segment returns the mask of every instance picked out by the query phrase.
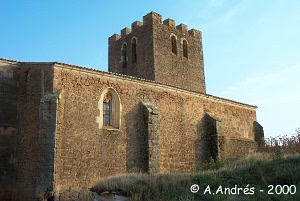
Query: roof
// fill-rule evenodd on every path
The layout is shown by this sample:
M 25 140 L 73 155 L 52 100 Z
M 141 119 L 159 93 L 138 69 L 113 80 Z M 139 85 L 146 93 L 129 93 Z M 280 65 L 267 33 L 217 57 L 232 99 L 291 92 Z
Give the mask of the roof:
M 98 74 L 113 77 L 125 79 L 133 81 L 146 83 L 154 85 L 159 86 L 170 88 L 177 91 L 186 92 L 206 98 L 213 100 L 222 101 L 230 103 L 235 105 L 244 106 L 248 108 L 255 109 L 258 107 L 253 105 L 252 105 L 220 97 L 204 93 L 198 92 L 192 90 L 181 88 L 180 87 L 171 85 L 166 83 L 154 81 L 136 77 L 126 75 L 112 72 L 108 72 L 91 68 L 89 68 L 81 66 L 74 65 L 56 61 L 54 62 L 21 62 L 13 60 L 3 59 L 5 58 L 0 58 L 0 60 L 12 63 L 30 63 L 37 64 L 39 63 L 44 64 L 48 64 L 52 63 L 52 64 L 56 65 L 56 67 L 68 68 L 73 70 L 82 71 L 88 73 Z

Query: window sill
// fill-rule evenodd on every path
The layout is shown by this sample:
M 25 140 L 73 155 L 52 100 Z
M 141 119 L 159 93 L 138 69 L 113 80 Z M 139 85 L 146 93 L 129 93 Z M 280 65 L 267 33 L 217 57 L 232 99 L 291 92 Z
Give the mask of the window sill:
M 111 130 L 120 131 L 120 129 L 112 126 L 102 126 L 102 128 L 100 129 L 107 130 Z
M 171 55 L 172 53 L 172 58 L 173 60 L 177 60 L 178 59 L 177 54 L 176 54 L 172 52 Z

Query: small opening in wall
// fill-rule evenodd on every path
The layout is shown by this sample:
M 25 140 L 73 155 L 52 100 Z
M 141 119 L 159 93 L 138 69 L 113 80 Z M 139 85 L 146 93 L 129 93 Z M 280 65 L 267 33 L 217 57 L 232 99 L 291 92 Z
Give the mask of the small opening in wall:
M 177 54 L 177 50 L 176 37 L 175 36 L 171 36 L 171 40 L 172 50 L 172 54 L 173 52 L 176 56 Z
M 136 42 L 136 38 L 133 38 L 132 41 L 132 63 L 135 63 L 137 60 L 136 46 L 137 40 Z
M 127 46 L 125 42 L 122 46 L 122 50 L 121 48 L 122 52 L 122 67 L 125 68 L 127 67 Z
M 30 69 L 28 69 L 24 72 L 25 76 L 25 81 L 27 81 L 29 77 L 29 73 Z
M 183 40 L 183 56 L 186 58 L 188 58 L 188 48 L 187 41 L 185 40 Z

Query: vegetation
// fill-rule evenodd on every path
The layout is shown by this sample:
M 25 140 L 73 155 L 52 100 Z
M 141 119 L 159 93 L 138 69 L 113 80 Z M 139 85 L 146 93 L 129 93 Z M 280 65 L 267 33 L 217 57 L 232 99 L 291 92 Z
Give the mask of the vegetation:
M 153 201 L 162 200 L 172 201 L 215 200 L 233 201 L 236 200 L 250 201 L 255 200 L 300 200 L 300 130 L 298 129 L 295 136 L 287 137 L 270 138 L 266 140 L 265 146 L 260 148 L 260 152 L 242 159 L 232 162 L 211 161 L 204 165 L 203 171 L 195 173 L 179 173 L 150 175 L 148 174 L 128 174 L 109 178 L 98 183 L 93 189 L 99 194 L 104 191 L 116 191 L 123 195 L 130 197 L 134 201 Z M 196 183 L 199 187 L 198 193 L 191 193 L 191 185 Z
M 289 155 L 299 154 L 300 152 L 300 129 L 299 127 L 296 131 L 295 135 L 291 136 L 292 137 L 282 136 L 276 137 L 272 137 L 265 139 L 265 146 L 262 147 L 261 146 L 259 151 L 265 153 L 271 153 L 282 152 L 282 154 Z

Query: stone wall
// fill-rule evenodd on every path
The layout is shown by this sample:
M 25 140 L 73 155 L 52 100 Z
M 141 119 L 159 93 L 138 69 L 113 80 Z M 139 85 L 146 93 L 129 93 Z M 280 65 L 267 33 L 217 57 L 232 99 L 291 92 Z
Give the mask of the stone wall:
M 205 88 L 204 65 L 203 61 L 202 38 L 201 32 L 194 29 L 188 30 L 187 25 L 181 24 L 176 26 L 174 20 L 170 19 L 164 20 L 162 23 L 162 16 L 154 12 L 152 12 L 143 17 L 143 22 L 137 21 L 131 24 L 131 29 L 125 28 L 121 31 L 121 35 L 117 34 L 114 35 L 109 38 L 109 64 L 108 71 L 123 74 L 155 81 L 203 93 L 206 92 Z M 171 35 L 176 37 L 176 42 L 177 54 L 172 53 Z M 187 58 L 183 54 L 183 43 L 184 39 L 187 42 L 188 54 Z M 132 40 L 136 38 L 136 62 L 133 58 L 133 47 Z M 124 57 L 124 48 L 126 52 Z M 126 67 L 124 67 L 124 62 L 126 63 Z
M 16 189 L 13 196 L 13 200 L 34 200 L 37 175 L 38 142 L 39 130 L 40 129 L 39 125 L 40 121 L 39 117 L 40 101 L 46 92 L 52 92 L 53 80 L 53 63 L 21 63 L 20 70 L 18 108 L 18 144 L 17 151 L 18 159 L 17 176 L 16 180 L 17 184 Z
M 15 151 L 16 147 L 16 128 L 14 127 L 2 126 L 0 128 L 0 200 L 10 200 L 12 196 L 12 192 L 15 187 L 16 171 L 15 169 L 16 159 Z
M 155 80 L 160 82 L 167 83 L 171 85 L 198 92 L 206 93 L 204 70 L 204 66 L 202 44 L 202 36 L 200 31 L 194 29 L 188 30 L 188 27 L 184 24 L 180 24 L 176 26 L 175 21 L 171 19 L 164 20 L 162 24 L 162 16 L 155 13 L 150 13 L 149 15 L 154 18 L 153 23 L 154 56 L 155 74 Z M 177 54 L 172 53 L 171 36 L 175 36 L 176 38 Z M 183 53 L 183 41 L 187 41 L 188 57 L 185 57 Z
M 114 35 L 109 38 L 109 46 L 108 53 L 109 57 L 108 62 L 108 71 L 141 78 L 151 80 L 155 80 L 154 56 L 153 41 L 153 28 L 151 22 L 136 22 L 132 23 L 132 29 L 125 28 L 121 31 L 121 35 L 117 34 Z M 136 62 L 133 62 L 132 48 L 132 44 L 131 42 L 134 37 L 137 41 L 136 48 Z M 126 56 L 123 56 L 122 49 L 124 44 L 126 44 Z M 124 67 L 124 62 L 126 62 L 126 67 Z
M 56 188 L 61 200 L 68 199 L 79 199 L 80 192 L 85 192 L 103 177 L 130 172 L 140 172 L 149 169 L 149 143 L 147 135 L 150 129 L 145 127 L 145 120 L 143 114 L 143 102 L 152 104 L 159 110 L 158 119 L 159 126 L 157 132 L 159 136 L 158 144 L 159 150 L 159 167 L 160 172 L 191 172 L 200 168 L 203 161 L 204 154 L 203 150 L 207 148 L 203 141 L 205 130 L 207 126 L 205 116 L 208 113 L 220 120 L 222 124 L 222 134 L 226 139 L 220 148 L 222 159 L 239 157 L 253 151 L 256 143 L 254 134 L 253 123 L 256 119 L 256 107 L 220 98 L 205 94 L 201 94 L 164 85 L 149 81 L 145 81 L 134 78 L 58 63 L 56 62 L 54 70 L 54 91 L 62 90 L 59 101 L 63 106 L 60 119 L 60 147 L 56 147 L 55 178 Z M 109 87 L 113 88 L 119 94 L 121 102 L 121 126 L 118 130 L 113 128 L 105 129 L 99 129 L 99 115 L 98 102 L 103 91 Z
M 58 128 L 57 124 L 59 124 L 59 113 L 60 111 L 58 106 L 58 102 L 60 91 L 53 94 L 48 93 L 42 97 L 40 103 L 39 116 L 40 118 L 38 142 L 37 161 L 36 173 L 37 177 L 36 182 L 36 192 L 45 192 L 48 199 L 54 196 L 53 193 L 53 189 L 55 188 L 54 175 L 55 175 L 54 170 L 54 160 L 56 156 L 55 151 L 55 147 L 59 146 L 59 144 L 55 142 L 59 141 L 60 134 Z
M 6 181 L 2 188 L 1 195 L 9 197 L 11 193 L 13 200 L 33 200 L 35 195 L 41 191 L 47 193 L 48 199 L 52 196 L 59 200 L 92 200 L 90 189 L 101 179 L 108 176 L 131 172 L 192 172 L 201 168 L 204 161 L 211 157 L 225 159 L 232 159 L 247 155 L 256 149 L 257 141 L 263 134 L 262 128 L 256 121 L 256 107 L 220 98 L 146 80 L 88 69 L 61 63 L 20 63 L 16 75 L 19 81 L 12 82 L 10 94 L 0 97 L 1 101 L 8 97 L 16 97 L 10 101 L 15 102 L 14 106 L 9 108 L 17 110 L 18 118 L 14 117 L 15 126 L 4 126 L 0 127 L 3 150 L 10 150 L 3 155 L 1 163 L 3 168 L 1 179 L 9 178 L 11 182 Z M 120 97 L 120 128 L 106 127 L 99 129 L 99 101 L 102 94 L 108 88 L 113 88 Z M 13 172 L 17 163 L 17 171 Z
M 10 200 L 12 195 L 12 191 L 14 188 L 16 176 L 16 151 L 17 129 L 17 103 L 18 97 L 19 75 L 19 64 L 16 62 L 3 59 L 0 59 L 0 200 Z
M 18 68 L 19 70 L 19 65 L 18 63 L 14 61 L 2 60 L 0 58 L 0 125 L 2 126 L 6 125 L 7 126 L 12 126 L 16 127 L 17 121 L 17 101 L 18 93 L 19 79 L 19 75 Z
M 159 169 L 160 164 L 159 157 L 160 159 L 160 155 L 159 134 L 159 117 L 158 119 L 159 112 L 158 108 L 152 104 L 148 102 L 142 102 L 143 106 L 143 112 L 144 126 L 145 130 L 143 130 L 143 134 L 144 134 L 146 138 L 144 141 L 146 142 L 145 145 L 147 151 L 144 153 L 146 156 L 147 172 L 151 174 L 154 173 L 159 173 L 160 171 L 160 167 Z

